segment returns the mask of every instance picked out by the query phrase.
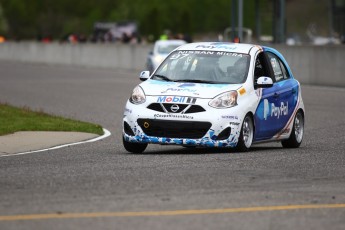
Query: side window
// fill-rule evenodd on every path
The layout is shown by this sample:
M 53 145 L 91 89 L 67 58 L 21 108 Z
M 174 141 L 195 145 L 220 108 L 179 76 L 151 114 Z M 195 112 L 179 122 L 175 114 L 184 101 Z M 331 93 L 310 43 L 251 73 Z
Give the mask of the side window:
M 254 81 L 255 83 L 257 79 L 262 76 L 269 76 L 267 65 L 265 65 L 264 57 L 264 53 L 260 53 L 257 57 L 255 62 L 254 77 Z
M 288 72 L 287 72 L 286 68 L 282 62 L 275 54 L 271 53 L 267 53 L 276 79 L 276 81 L 281 81 L 289 78 Z
M 287 70 L 285 66 L 281 61 L 280 59 L 279 62 L 279 63 L 281 67 L 283 73 L 284 79 L 284 80 L 290 78 L 290 77 Z

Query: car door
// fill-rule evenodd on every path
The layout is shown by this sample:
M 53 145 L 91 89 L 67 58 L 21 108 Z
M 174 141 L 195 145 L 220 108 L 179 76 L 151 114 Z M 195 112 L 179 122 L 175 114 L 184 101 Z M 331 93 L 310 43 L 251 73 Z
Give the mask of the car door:
M 279 133 L 283 131 L 292 115 L 297 103 L 298 95 L 298 82 L 292 78 L 287 70 L 287 68 L 282 60 L 275 54 L 271 52 L 265 52 L 265 56 L 268 61 L 268 67 L 273 73 L 274 82 L 273 87 L 262 89 L 262 95 L 255 116 L 256 128 L 254 141 L 258 141 L 270 139 Z

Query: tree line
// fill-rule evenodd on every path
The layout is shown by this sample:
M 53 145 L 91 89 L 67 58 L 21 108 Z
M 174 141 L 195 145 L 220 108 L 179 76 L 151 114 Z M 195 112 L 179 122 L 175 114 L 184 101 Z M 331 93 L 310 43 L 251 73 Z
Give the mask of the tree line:
M 150 35 L 156 38 L 165 30 L 167 29 L 174 33 L 181 33 L 193 35 L 199 33 L 203 33 L 214 32 L 219 33 L 231 25 L 231 0 L 186 0 L 182 1 L 172 0 L 57 0 L 0 0 L 0 10 L 2 7 L 2 14 L 0 20 L 6 23 L 1 32 L 10 38 L 27 39 L 32 39 L 38 36 L 50 36 L 55 39 L 59 39 L 71 33 L 85 34 L 87 35 L 93 33 L 93 26 L 95 22 L 104 22 L 133 21 L 137 22 L 140 34 L 146 36 Z M 253 0 L 244 1 L 244 26 L 249 28 L 254 29 L 255 25 L 255 5 Z M 260 0 L 262 8 L 270 6 L 271 0 Z M 263 16 L 262 30 L 269 29 L 269 25 L 266 27 L 268 17 Z

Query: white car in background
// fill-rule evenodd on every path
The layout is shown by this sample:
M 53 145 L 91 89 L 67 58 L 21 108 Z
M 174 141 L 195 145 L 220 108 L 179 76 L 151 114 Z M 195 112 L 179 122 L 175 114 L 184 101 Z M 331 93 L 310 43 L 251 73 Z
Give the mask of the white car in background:
M 153 72 L 162 61 L 167 57 L 169 53 L 178 47 L 187 43 L 183 40 L 159 40 L 157 41 L 156 41 L 153 47 L 153 50 L 149 52 L 146 63 L 146 68 L 151 72 Z
M 303 140 L 305 113 L 300 84 L 294 77 L 288 64 L 282 55 L 275 49 L 258 45 L 231 43 L 191 43 L 181 46 L 172 52 L 150 76 L 150 71 L 143 71 L 140 76 L 142 83 L 135 87 L 125 107 L 123 121 L 123 145 L 128 152 L 139 153 L 144 151 L 148 144 L 153 144 L 210 147 L 229 147 L 235 148 L 239 151 L 248 151 L 253 143 L 273 141 L 280 141 L 285 148 L 298 148 Z

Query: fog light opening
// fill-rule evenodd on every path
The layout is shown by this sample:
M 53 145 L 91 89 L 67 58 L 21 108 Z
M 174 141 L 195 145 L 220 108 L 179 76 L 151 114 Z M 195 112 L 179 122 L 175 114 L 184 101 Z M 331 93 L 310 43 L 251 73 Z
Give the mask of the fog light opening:
M 126 134 L 131 136 L 135 136 L 134 132 L 133 131 L 127 122 L 124 122 L 124 131 Z
M 216 139 L 217 140 L 224 140 L 228 139 L 231 133 L 231 129 L 232 128 L 228 127 L 221 132 L 219 134 Z

